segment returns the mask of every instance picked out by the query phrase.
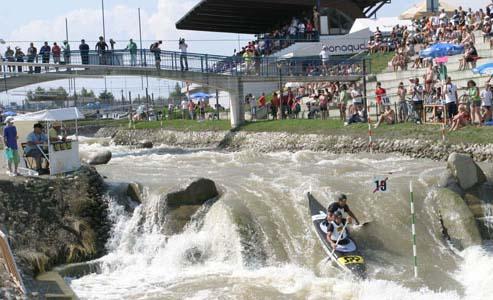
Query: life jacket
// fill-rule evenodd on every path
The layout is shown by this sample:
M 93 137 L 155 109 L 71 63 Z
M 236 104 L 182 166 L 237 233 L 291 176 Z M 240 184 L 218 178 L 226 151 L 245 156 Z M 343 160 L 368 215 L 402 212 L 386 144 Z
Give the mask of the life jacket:
M 334 229 L 330 237 L 332 241 L 336 242 L 337 240 L 341 241 L 348 237 L 346 229 L 344 227 L 344 223 L 342 221 L 339 225 L 334 221 L 331 222 L 331 223 Z M 338 237 L 341 236 L 340 238 Z

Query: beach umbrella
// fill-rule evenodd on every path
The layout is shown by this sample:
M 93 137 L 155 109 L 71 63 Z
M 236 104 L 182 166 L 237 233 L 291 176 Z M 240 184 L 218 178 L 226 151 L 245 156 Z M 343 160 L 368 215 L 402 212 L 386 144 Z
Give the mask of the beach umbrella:
M 16 112 L 11 111 L 7 111 L 2 114 L 4 116 L 15 116 L 17 115 Z
M 410 20 L 424 16 L 429 16 L 434 14 L 432 13 L 427 11 L 426 2 L 427 1 L 423 1 L 423 2 L 414 5 L 399 16 L 399 19 L 404 20 Z M 439 3 L 438 7 L 438 11 L 441 11 L 443 8 L 448 16 L 452 16 L 453 13 L 456 8 L 456 6 L 449 4 L 442 0 L 440 0 Z
M 447 56 L 451 56 L 459 54 L 464 53 L 464 46 L 458 44 L 440 43 L 436 43 L 425 49 L 420 51 L 419 56 L 423 58 L 434 58 Z
M 488 63 L 484 64 L 472 69 L 472 72 L 476 74 L 487 75 L 493 75 L 493 63 Z
M 209 98 L 210 96 L 211 95 L 202 92 L 198 92 L 193 94 L 192 95 L 191 93 L 190 98 L 194 99 L 199 98 Z

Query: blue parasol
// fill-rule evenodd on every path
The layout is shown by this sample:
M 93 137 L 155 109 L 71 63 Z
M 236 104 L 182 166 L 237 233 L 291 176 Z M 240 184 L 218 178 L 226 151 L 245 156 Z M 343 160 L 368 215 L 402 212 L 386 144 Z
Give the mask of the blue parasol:
M 437 43 L 425 49 L 420 51 L 419 56 L 423 58 L 433 58 L 447 56 L 451 56 L 459 54 L 464 53 L 464 46 L 457 44 L 441 43 Z
M 211 95 L 201 92 L 196 92 L 198 93 L 191 94 L 190 97 L 191 99 L 202 98 L 209 98 L 210 96 Z
M 488 63 L 484 64 L 472 69 L 472 72 L 476 74 L 487 75 L 493 75 L 493 63 Z
M 7 111 L 2 114 L 4 116 L 15 116 L 17 115 L 16 112 L 11 111 Z

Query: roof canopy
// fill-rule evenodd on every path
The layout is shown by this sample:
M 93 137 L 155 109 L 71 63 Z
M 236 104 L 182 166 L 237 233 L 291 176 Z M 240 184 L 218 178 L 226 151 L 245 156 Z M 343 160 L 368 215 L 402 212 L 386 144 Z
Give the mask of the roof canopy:
M 431 15 L 431 14 L 427 12 L 426 1 L 422 2 L 415 5 L 401 14 L 399 18 L 403 20 L 410 20 L 415 18 L 427 15 Z M 445 8 L 445 12 L 449 15 L 453 14 L 454 10 L 458 8 L 441 0 L 439 2 L 438 12 Z
M 44 110 L 27 114 L 21 115 L 14 117 L 14 121 L 63 121 L 79 119 L 84 119 L 84 115 L 75 107 L 65 108 L 48 110 Z
M 202 0 L 175 24 L 177 29 L 190 30 L 241 33 L 252 34 L 265 33 L 269 32 L 283 24 L 288 23 L 293 16 L 302 16 L 303 12 L 307 12 L 311 18 L 312 9 L 316 2 L 312 0 Z M 375 3 L 381 2 L 383 0 L 343 0 L 321 0 L 320 2 L 322 7 L 331 7 L 331 3 L 342 9 L 345 5 L 354 7 L 354 5 L 360 8 L 355 16 L 356 12 L 348 13 L 352 18 L 363 17 L 363 9 Z

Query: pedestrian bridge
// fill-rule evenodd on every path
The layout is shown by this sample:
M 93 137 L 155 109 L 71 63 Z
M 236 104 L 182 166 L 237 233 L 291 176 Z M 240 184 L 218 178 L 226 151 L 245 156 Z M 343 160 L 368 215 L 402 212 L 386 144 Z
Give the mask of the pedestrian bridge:
M 54 63 L 53 57 L 37 57 L 13 61 L 4 60 L 0 62 L 2 79 L 0 86 L 0 92 L 35 84 L 51 81 L 77 77 L 132 76 L 145 76 L 194 83 L 229 92 L 231 97 L 231 121 L 233 127 L 237 127 L 243 121 L 241 109 L 241 103 L 245 95 L 252 92 L 259 93 L 263 92 L 268 93 L 278 89 L 286 82 L 298 82 L 357 81 L 362 77 L 363 64 L 369 63 L 362 59 L 340 59 L 330 61 L 327 68 L 322 67 L 319 58 L 308 57 L 298 58 L 285 58 L 263 57 L 253 58 L 231 57 L 203 54 L 199 54 L 162 51 L 159 55 L 143 49 L 133 56 L 127 51 L 109 51 L 104 53 L 90 52 L 81 54 L 78 50 L 71 52 L 69 57 L 62 58 L 60 63 Z

